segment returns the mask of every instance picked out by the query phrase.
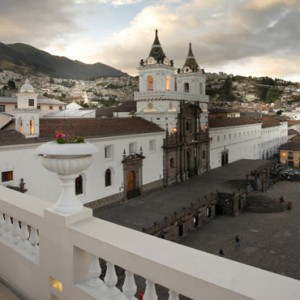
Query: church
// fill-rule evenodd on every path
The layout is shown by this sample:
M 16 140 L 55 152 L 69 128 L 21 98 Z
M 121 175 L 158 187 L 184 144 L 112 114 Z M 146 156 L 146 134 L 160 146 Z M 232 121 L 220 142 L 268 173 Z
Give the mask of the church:
M 38 105 L 38 94 L 27 79 L 17 95 L 17 103 L 14 113 L 14 118 L 0 130 L 0 142 L 1 146 L 0 159 L 1 184 L 9 187 L 55 203 L 60 192 L 56 177 L 42 167 L 35 150 L 41 143 L 54 140 L 57 130 L 81 137 L 95 145 L 100 152 L 95 155 L 93 164 L 76 179 L 76 194 L 84 204 L 95 209 L 108 204 L 132 198 L 145 192 L 186 180 L 191 176 L 199 175 L 209 169 L 209 146 L 207 113 L 208 96 L 205 95 L 205 77 L 204 72 L 197 63 L 190 44 L 186 60 L 182 68 L 175 69 L 173 61 L 167 58 L 162 48 L 156 30 L 154 42 L 147 58 L 139 61 L 139 91 L 134 94 L 135 111 L 131 115 L 106 118 L 100 117 L 90 118 L 51 118 L 41 117 Z
M 199 67 L 192 50 L 192 46 L 190 42 L 188 53 L 184 64 L 181 68 L 175 69 L 173 60 L 168 58 L 164 52 L 158 37 L 158 32 L 156 29 L 154 41 L 147 59 L 141 59 L 138 69 L 139 73 L 139 92 L 135 92 L 134 99 L 136 102 L 136 115 L 157 124 L 166 131 L 163 145 L 164 153 L 164 184 L 166 185 L 187 180 L 190 176 L 199 175 L 209 169 L 209 147 L 208 124 L 208 107 L 209 98 L 205 93 L 205 84 L 206 80 L 204 70 Z

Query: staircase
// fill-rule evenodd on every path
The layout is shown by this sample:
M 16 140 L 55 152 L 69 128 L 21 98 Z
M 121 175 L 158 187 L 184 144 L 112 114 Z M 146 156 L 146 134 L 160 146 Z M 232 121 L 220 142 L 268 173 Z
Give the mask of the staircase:
M 244 211 L 248 212 L 263 213 L 276 213 L 284 211 L 288 209 L 288 202 L 286 201 L 284 202 L 280 202 L 279 197 L 278 199 L 274 199 L 261 193 L 260 193 L 254 192 L 256 193 L 252 193 L 248 196 L 246 205 L 244 209 Z

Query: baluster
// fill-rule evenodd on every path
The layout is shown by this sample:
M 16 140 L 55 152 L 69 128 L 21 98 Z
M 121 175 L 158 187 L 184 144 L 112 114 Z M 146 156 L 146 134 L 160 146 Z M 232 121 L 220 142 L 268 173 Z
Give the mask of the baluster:
M 137 285 L 136 287 L 134 275 L 131 271 L 125 270 L 125 278 L 124 283 L 122 289 L 122 290 L 124 294 L 128 300 L 135 299 L 134 296 L 135 295 L 137 290 Z
M 38 245 L 39 239 L 37 231 L 38 230 L 33 227 L 31 227 L 30 235 L 29 240 L 29 241 L 31 245 L 31 252 L 32 256 L 37 256 L 37 255 L 39 251 Z
M 20 230 L 19 221 L 17 219 L 13 218 L 13 231 L 12 229 L 13 241 L 16 246 L 19 243 L 20 239 Z
M 29 232 L 28 227 L 26 223 L 22 222 L 21 225 L 21 232 L 20 236 L 21 244 L 21 249 L 26 251 L 29 247 L 29 240 L 28 242 Z
M 4 235 L 4 230 L 5 220 L 3 214 L 4 213 L 0 211 L 0 237 Z
M 103 285 L 102 279 L 101 281 L 100 278 L 101 272 L 102 272 L 98 257 L 94 255 L 91 256 L 91 261 L 90 266 L 88 272 L 88 278 L 87 285 L 93 288 Z
M 169 296 L 168 300 L 179 300 L 179 295 L 175 292 L 171 290 L 169 290 Z
M 9 241 L 11 240 L 11 236 L 12 230 L 13 225 L 12 225 L 10 217 L 6 214 L 5 217 L 4 231 L 5 231 L 4 235 L 5 239 Z
M 115 267 L 113 263 L 107 262 L 107 268 L 106 273 L 104 279 L 104 281 L 108 288 L 108 292 L 109 296 L 114 296 L 121 292 L 115 287 L 115 286 L 118 280 L 118 278 L 115 271 Z
M 143 299 L 144 300 L 157 300 L 158 298 L 156 293 L 155 284 L 151 281 L 147 279 L 146 282 L 146 286 L 145 293 Z

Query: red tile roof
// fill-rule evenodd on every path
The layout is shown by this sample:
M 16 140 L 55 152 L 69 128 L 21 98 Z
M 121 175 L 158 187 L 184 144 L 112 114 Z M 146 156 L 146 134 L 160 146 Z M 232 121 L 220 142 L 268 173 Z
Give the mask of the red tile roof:
M 100 119 L 78 118 L 71 119 L 67 118 L 59 119 L 40 119 L 40 136 L 37 138 L 26 138 L 21 134 L 14 130 L 0 130 L 0 146 L 7 145 L 26 144 L 43 142 L 55 139 L 55 134 L 57 130 L 71 134 L 75 136 L 80 136 L 86 138 L 93 138 L 115 136 L 129 135 L 149 133 L 154 133 L 165 132 L 158 125 L 137 117 L 131 118 L 104 118 Z

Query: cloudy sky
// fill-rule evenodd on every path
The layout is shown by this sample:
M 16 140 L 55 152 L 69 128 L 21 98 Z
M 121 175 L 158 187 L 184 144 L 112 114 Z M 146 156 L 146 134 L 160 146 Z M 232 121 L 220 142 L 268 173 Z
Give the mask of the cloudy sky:
M 188 51 L 188 44 L 192 42 L 194 54 L 200 67 L 209 72 L 222 72 L 244 75 L 276 77 L 300 82 L 300 0 L 20 0 L 0 0 L 0 42 L 7 44 L 19 42 L 25 43 L 53 54 L 88 63 L 101 62 L 136 76 L 140 59 L 147 58 L 154 39 L 155 29 L 158 29 L 160 41 L 167 57 L 174 60 L 175 67 L 182 67 Z

